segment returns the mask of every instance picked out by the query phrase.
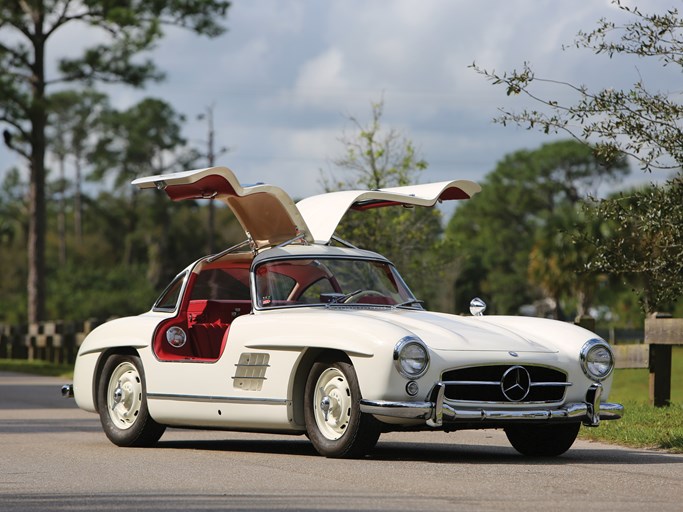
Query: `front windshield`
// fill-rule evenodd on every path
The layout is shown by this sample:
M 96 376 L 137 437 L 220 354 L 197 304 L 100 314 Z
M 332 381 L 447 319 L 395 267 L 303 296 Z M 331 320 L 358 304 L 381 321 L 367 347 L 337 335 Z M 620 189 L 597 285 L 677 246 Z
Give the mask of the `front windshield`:
M 266 262 L 255 268 L 257 306 L 263 308 L 309 305 L 367 305 L 420 307 L 417 301 L 394 268 L 386 262 L 360 259 L 318 258 L 316 259 L 302 259 L 280 260 Z

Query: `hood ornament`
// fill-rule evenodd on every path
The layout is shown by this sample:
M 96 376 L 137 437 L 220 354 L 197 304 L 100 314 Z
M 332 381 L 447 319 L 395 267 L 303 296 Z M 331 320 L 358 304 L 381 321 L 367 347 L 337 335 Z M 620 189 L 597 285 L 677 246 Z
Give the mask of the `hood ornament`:
M 479 297 L 476 297 L 471 300 L 470 305 L 470 313 L 474 316 L 482 316 L 487 307 L 486 303 Z

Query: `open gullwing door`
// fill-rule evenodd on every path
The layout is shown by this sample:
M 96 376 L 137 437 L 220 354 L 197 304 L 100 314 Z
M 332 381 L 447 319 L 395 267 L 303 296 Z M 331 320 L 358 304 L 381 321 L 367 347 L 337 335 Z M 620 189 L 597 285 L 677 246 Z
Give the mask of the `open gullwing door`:
M 158 175 L 136 179 L 132 183 L 141 189 L 156 188 L 164 191 L 174 201 L 188 199 L 215 199 L 220 200 L 230 207 L 247 234 L 252 240 L 257 250 L 282 243 L 301 235 L 310 243 L 313 241 L 305 221 L 290 196 L 279 187 L 263 184 L 241 186 L 232 170 L 225 167 L 213 167 L 164 175 Z
M 333 192 L 310 197 L 299 201 L 296 205 L 316 243 L 328 243 L 342 218 L 349 209 L 356 210 L 363 210 L 381 207 L 400 205 L 408 207 L 413 206 L 433 207 L 437 202 L 448 200 L 457 200 L 468 199 L 481 190 L 480 186 L 472 181 L 463 180 L 441 182 L 397 187 L 366 191 L 358 190 Z

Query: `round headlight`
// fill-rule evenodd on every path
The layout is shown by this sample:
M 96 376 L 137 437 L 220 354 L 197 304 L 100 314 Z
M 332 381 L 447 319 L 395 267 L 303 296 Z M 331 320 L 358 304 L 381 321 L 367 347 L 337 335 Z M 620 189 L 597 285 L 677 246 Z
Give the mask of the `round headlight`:
M 181 328 L 177 326 L 171 326 L 166 332 L 166 338 L 168 343 L 175 348 L 179 348 L 185 345 L 187 338 L 185 331 Z
M 404 377 L 410 379 L 415 379 L 420 377 L 426 373 L 429 365 L 429 354 L 427 349 L 419 338 L 409 336 L 402 339 L 395 345 L 393 358 L 395 365 L 399 373 Z
M 587 341 L 582 348 L 580 354 L 581 365 L 584 372 L 590 379 L 601 381 L 608 377 L 611 373 L 614 367 L 614 357 L 611 349 L 607 343 L 602 340 L 594 339 Z

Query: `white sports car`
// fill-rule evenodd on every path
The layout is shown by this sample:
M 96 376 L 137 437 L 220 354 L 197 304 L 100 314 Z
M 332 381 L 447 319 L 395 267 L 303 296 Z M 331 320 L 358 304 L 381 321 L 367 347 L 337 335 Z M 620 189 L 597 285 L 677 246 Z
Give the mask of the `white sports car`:
M 76 360 L 73 385 L 63 386 L 64 396 L 74 396 L 79 408 L 98 413 L 106 436 L 118 446 L 149 446 L 157 442 L 167 427 L 188 427 L 307 435 L 318 453 L 330 457 L 358 457 L 372 450 L 382 432 L 401 430 L 446 430 L 503 428 L 514 449 L 527 456 L 557 456 L 572 446 L 581 425 L 597 426 L 601 420 L 621 418 L 623 406 L 607 402 L 614 359 L 610 345 L 591 332 L 571 324 L 529 317 L 483 316 L 484 302 L 474 298 L 469 317 L 425 311 L 388 259 L 335 238 L 334 232 L 345 211 L 398 205 L 432 207 L 439 201 L 467 199 L 481 190 L 477 184 L 463 180 L 368 191 L 341 191 L 307 198 L 296 204 L 281 188 L 268 185 L 241 186 L 229 168 L 217 167 L 135 180 L 134 186 L 164 190 L 173 200 L 215 198 L 228 204 L 246 232 L 247 241 L 192 263 L 172 281 L 150 310 L 138 316 L 117 319 L 99 326 L 83 341 Z

